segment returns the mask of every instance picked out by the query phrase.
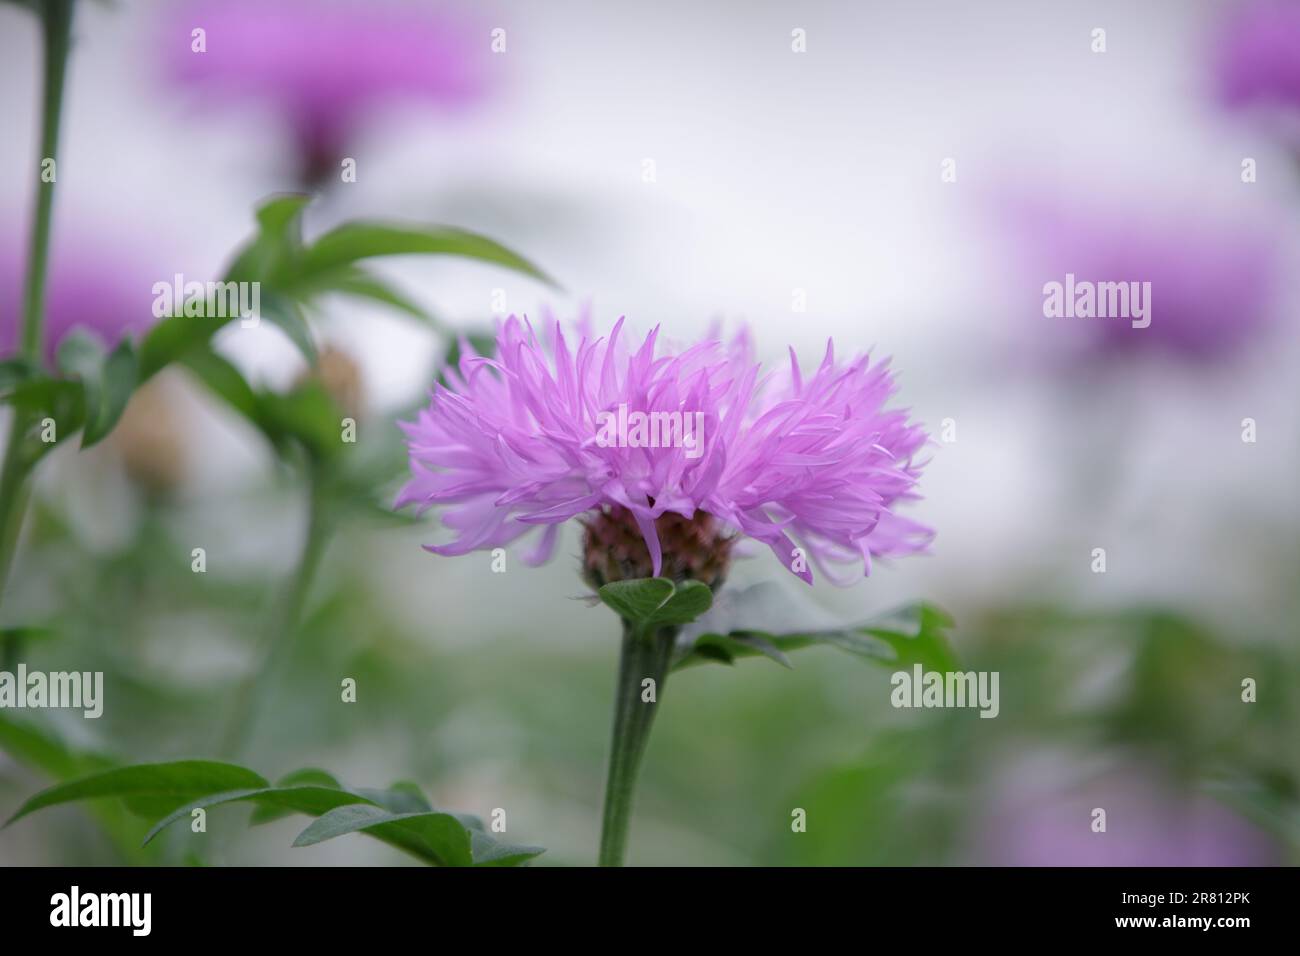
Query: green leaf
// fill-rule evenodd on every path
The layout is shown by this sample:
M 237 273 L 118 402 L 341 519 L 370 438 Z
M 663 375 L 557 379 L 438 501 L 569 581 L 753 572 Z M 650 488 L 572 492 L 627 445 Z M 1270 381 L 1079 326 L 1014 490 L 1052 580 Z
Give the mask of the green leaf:
M 447 866 L 470 866 L 473 860 L 469 831 L 454 815 L 435 811 L 396 813 L 384 808 L 363 804 L 354 804 L 337 808 L 322 815 L 299 834 L 292 844 L 296 847 L 308 846 L 349 833 L 364 831 L 418 855 L 432 863 Z
M 22 765 L 36 769 L 50 777 L 65 780 L 105 771 L 115 766 L 117 762 L 105 754 L 73 748 L 39 724 L 11 720 L 0 710 L 0 749 Z M 138 846 L 138 824 L 115 802 L 95 801 L 89 807 L 91 816 L 96 819 L 125 862 L 158 864 L 156 857 L 141 851 Z
M 0 362 L 0 394 L 22 383 L 38 377 L 42 374 L 40 367 L 21 357 L 11 357 Z
M 180 363 L 197 377 L 201 382 L 238 412 L 258 427 L 262 427 L 260 416 L 261 410 L 259 398 L 238 369 L 224 357 L 209 349 L 198 349 L 188 353 L 181 358 Z
M 283 449 L 290 440 L 298 442 L 317 458 L 322 460 L 337 456 L 343 447 L 341 426 L 343 414 L 322 384 L 314 379 L 305 380 L 288 393 L 253 389 L 235 366 L 222 356 L 206 348 L 188 353 L 180 362 L 215 394 L 266 436 L 276 448 Z
M 83 448 L 93 445 L 105 436 L 119 418 L 136 384 L 136 359 L 130 342 L 124 339 L 111 354 L 106 356 L 99 341 L 84 330 L 76 329 L 64 337 L 57 350 L 57 364 L 64 373 L 79 380 L 82 386 L 83 408 Z
M 57 636 L 57 632 L 52 627 L 24 626 L 0 627 L 0 649 L 10 642 L 23 645 L 36 641 L 45 641 Z
M 303 768 L 285 775 L 276 782 L 277 787 L 301 786 L 306 785 L 342 789 L 342 786 L 334 776 L 325 770 L 317 768 Z
M 309 379 L 292 391 L 284 394 L 265 392 L 259 396 L 258 422 L 271 439 L 278 444 L 288 437 L 297 440 L 319 459 L 330 459 L 343 449 L 341 428 L 342 414 L 322 384 Z
M 0 711 L 0 749 L 21 764 L 37 769 L 52 777 L 67 778 L 105 769 L 113 765 L 107 756 L 75 751 L 58 738 L 36 724 L 11 719 Z
M 861 633 L 885 642 L 895 653 L 893 664 L 899 667 L 909 667 L 919 662 L 925 670 L 946 672 L 959 669 L 959 662 L 946 637 L 946 633 L 955 623 L 947 613 L 930 604 L 921 603 L 902 608 L 881 621 L 868 624 L 852 633 Z
M 310 786 L 340 790 L 344 789 L 337 779 L 326 771 L 316 768 L 305 768 L 286 774 L 275 783 L 279 789 L 301 786 Z M 291 807 L 277 806 L 267 802 L 255 806 L 249 821 L 251 825 L 257 825 L 290 815 L 295 811 Z
M 499 265 L 530 276 L 555 287 L 554 281 L 529 261 L 498 243 L 483 236 L 453 227 L 401 225 L 359 221 L 341 225 L 321 236 L 307 248 L 301 264 L 300 276 L 314 276 L 370 257 L 410 254 L 436 254 L 460 256 Z
M 81 380 L 58 378 L 43 375 L 13 385 L 0 400 L 14 407 L 16 414 L 13 420 L 20 423 L 26 433 L 18 447 L 18 459 L 29 470 L 43 457 L 80 430 L 85 420 L 86 406 L 86 390 Z M 54 441 L 47 441 L 47 418 L 53 423 Z
M 226 281 L 254 281 L 275 283 L 277 279 L 296 274 L 303 247 L 301 220 L 303 212 L 312 198 L 303 194 L 281 194 L 264 201 L 257 209 L 255 215 L 259 231 L 238 253 L 226 273 Z
M 46 789 L 27 800 L 7 822 L 6 826 L 37 810 L 61 804 L 90 798 L 146 796 L 174 798 L 179 804 L 203 795 L 229 790 L 267 787 L 267 782 L 253 771 L 235 765 L 206 760 L 187 760 L 167 763 L 146 764 L 109 770 Z
M 139 375 L 141 381 L 147 380 L 167 365 L 208 344 L 213 337 L 230 319 L 216 316 L 194 316 L 174 315 L 157 322 L 142 339 L 139 351 Z
M 294 846 L 306 845 L 349 832 L 363 832 L 434 865 L 517 865 L 543 852 L 540 848 L 499 845 L 485 833 L 476 818 L 435 811 L 417 785 L 402 781 L 385 790 L 351 790 L 341 787 L 332 775 L 312 767 L 283 776 L 280 785 L 272 786 L 250 769 L 206 760 L 178 762 L 109 769 L 42 791 L 24 804 L 5 826 L 36 810 L 76 800 L 119 797 L 143 810 L 154 806 L 161 817 L 143 839 L 146 845 L 176 821 L 190 818 L 194 810 L 234 803 L 254 803 L 253 824 L 295 812 L 320 818 L 303 832 Z M 68 771 L 81 762 L 54 741 L 49 741 L 0 717 L 0 746 L 8 745 L 21 754 L 29 754 L 53 771 Z
M 309 327 L 298 304 L 289 297 L 264 289 L 261 294 L 261 305 L 260 317 L 268 320 L 282 331 L 313 366 L 317 360 L 317 350 Z
M 754 650 L 763 655 L 788 668 L 792 669 L 793 666 L 783 651 L 770 641 L 759 635 L 740 633 L 732 635 L 732 639 L 743 647 Z M 788 647 L 792 646 L 790 642 L 786 642 Z
M 283 787 L 271 787 L 243 788 L 209 794 L 187 802 L 173 809 L 150 829 L 144 840 L 146 845 L 160 833 L 178 820 L 190 817 L 195 809 L 204 809 L 235 802 L 252 802 L 260 807 L 288 813 L 296 812 L 316 816 L 344 805 L 361 803 L 364 798 L 355 793 L 334 787 L 309 785 Z
M 858 625 L 820 625 L 827 613 L 814 606 L 799 607 L 780 587 L 764 584 L 726 596 L 707 614 L 680 633 L 674 655 L 673 670 L 711 661 L 730 663 L 741 657 L 765 656 L 789 668 L 788 652 L 812 645 L 829 645 L 893 668 L 906 668 L 920 662 L 924 669 L 945 672 L 958 669 L 959 664 L 945 636 L 953 621 L 942 610 L 925 603 L 905 607 L 881 618 Z M 801 627 L 796 619 L 803 617 L 809 625 Z
M 676 585 L 667 578 L 646 578 L 642 579 L 628 579 L 607 584 L 599 589 L 600 599 L 626 621 L 640 628 L 672 627 L 686 624 L 708 611 L 712 604 L 712 593 L 706 585 L 697 581 L 686 581 Z
M 394 289 L 388 283 L 361 267 L 348 265 L 337 269 L 323 271 L 312 277 L 301 280 L 293 288 L 298 295 L 305 297 L 332 292 L 381 303 L 430 325 L 440 331 L 446 331 L 445 325 L 436 319 L 425 309 Z
M 598 593 L 601 601 L 616 612 L 623 619 L 641 626 L 672 597 L 675 591 L 673 581 L 662 578 L 630 579 L 608 583 L 600 588 Z
M 470 831 L 473 866 L 494 867 L 511 867 L 521 865 L 545 852 L 544 848 L 532 846 L 504 844 L 498 843 L 481 830 L 472 828 Z
M 83 431 L 82 448 L 93 446 L 109 434 L 122 415 L 137 384 L 137 359 L 132 344 L 126 338 L 104 359 L 96 393 L 97 404 L 92 405 L 89 399 L 91 392 L 87 390 L 87 416 Z
M 712 605 L 712 593 L 708 586 L 698 581 L 688 580 L 676 585 L 675 592 L 651 616 L 647 623 L 652 627 L 686 625 L 709 610 Z
M 65 374 L 83 378 L 94 377 L 103 363 L 104 351 L 101 341 L 84 329 L 75 328 L 62 338 L 56 351 L 56 366 Z
M 387 790 L 376 790 L 357 788 L 353 792 L 364 796 L 373 803 L 394 813 L 415 813 L 428 812 L 434 809 L 418 785 L 410 782 L 398 782 Z
M 294 275 L 302 253 L 301 214 L 311 198 L 305 195 L 288 194 L 273 197 L 261 204 L 256 211 L 257 233 L 236 254 L 221 282 L 260 282 L 259 298 L 263 316 L 281 327 L 306 355 L 313 356 L 310 340 L 296 320 L 301 318 L 291 300 L 278 294 L 284 277 Z M 141 341 L 139 352 L 139 379 L 145 381 L 167 365 L 208 344 L 216 333 L 238 316 L 207 315 L 189 316 L 182 314 L 183 303 L 174 303 L 174 314 L 155 324 Z

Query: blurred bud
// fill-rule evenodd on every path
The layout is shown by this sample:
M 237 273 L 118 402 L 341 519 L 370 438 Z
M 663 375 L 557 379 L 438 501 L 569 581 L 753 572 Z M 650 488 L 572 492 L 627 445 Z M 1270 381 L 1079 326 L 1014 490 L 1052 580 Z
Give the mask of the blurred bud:
M 143 384 L 133 395 L 111 436 L 111 441 L 130 480 L 149 497 L 161 497 L 170 493 L 184 480 L 186 473 L 185 442 L 176 410 L 175 384 L 164 378 L 156 377 Z
M 333 346 L 327 346 L 319 352 L 316 366 L 305 371 L 294 383 L 297 387 L 312 379 L 320 383 L 345 416 L 355 419 L 362 417 L 363 405 L 363 381 L 359 367 L 353 358 L 346 352 Z

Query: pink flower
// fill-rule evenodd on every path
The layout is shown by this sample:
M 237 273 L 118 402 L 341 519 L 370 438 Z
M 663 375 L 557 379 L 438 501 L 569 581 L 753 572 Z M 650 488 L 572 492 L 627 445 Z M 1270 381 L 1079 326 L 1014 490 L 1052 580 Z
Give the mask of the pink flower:
M 308 170 L 337 169 L 341 149 L 375 110 L 395 101 L 415 101 L 442 107 L 459 107 L 476 101 L 486 91 L 490 35 L 473 31 L 466 22 L 447 13 L 380 1 L 360 3 L 314 0 L 189 0 L 170 12 L 165 25 L 166 70 L 173 79 L 218 102 L 265 104 L 279 111 L 291 126 Z M 193 30 L 203 29 L 203 52 L 194 50 Z
M 903 411 L 884 408 L 895 387 L 887 363 L 861 358 L 837 364 L 831 343 L 818 369 L 805 378 L 792 351 L 788 371 L 762 376 L 743 332 L 726 345 L 714 335 L 679 352 L 660 347 L 657 327 L 634 352 L 624 345 L 621 319 L 606 339 L 585 337 L 571 350 L 557 322 L 544 344 L 526 322 L 511 316 L 498 330 L 496 360 L 467 352 L 413 423 L 404 423 L 413 473 L 396 505 L 447 506 L 441 520 L 455 535 L 453 542 L 427 549 L 446 556 L 506 546 L 539 527 L 543 531 L 529 561 L 542 562 L 553 552 L 559 525 L 571 518 L 629 516 L 646 548 L 645 573 L 682 566 L 661 544 L 695 539 L 718 524 L 729 537 L 742 534 L 766 543 L 786 567 L 811 584 L 811 567 L 860 560 L 868 574 L 872 557 L 921 553 L 934 535 L 929 529 L 896 513 L 897 505 L 917 497 L 913 490 L 924 464 L 913 461 L 928 437 Z M 623 422 L 664 424 L 657 442 L 654 426 L 622 434 Z M 694 539 L 676 516 L 696 522 Z
M 1300 3 L 1267 1 L 1240 5 L 1224 23 L 1219 42 L 1217 70 L 1220 93 L 1227 104 L 1236 107 L 1252 104 L 1279 106 L 1293 111 L 1300 108 Z
M 1265 336 L 1275 320 L 1275 300 L 1280 272 L 1279 237 L 1271 224 L 1231 219 L 1196 210 L 1169 211 L 1160 206 L 1126 207 L 1116 201 L 1097 200 L 1087 206 L 1022 195 L 1007 202 L 1000 211 L 1014 246 L 1021 287 L 1032 292 L 1028 331 L 1063 360 L 1161 353 L 1189 363 L 1219 364 Z M 1044 295 L 1048 283 L 1060 284 L 1068 302 L 1070 289 L 1124 287 L 1130 314 L 1106 317 L 1046 316 Z M 1135 316 L 1138 302 L 1145 313 L 1140 320 Z

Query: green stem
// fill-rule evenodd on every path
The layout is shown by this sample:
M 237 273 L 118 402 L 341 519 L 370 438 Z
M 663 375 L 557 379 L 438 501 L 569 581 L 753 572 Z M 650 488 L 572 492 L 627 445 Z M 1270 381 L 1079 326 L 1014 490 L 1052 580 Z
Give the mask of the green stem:
M 46 0 L 41 9 L 43 44 L 43 78 L 40 147 L 37 167 L 43 170 L 44 159 L 57 159 L 60 122 L 70 40 L 74 0 Z M 0 478 L 0 604 L 3 600 L 30 493 L 28 479 L 32 464 L 23 453 L 23 445 L 32 422 L 27 413 L 14 408 Z M 34 364 L 39 364 L 42 356 L 42 328 L 55 181 L 38 176 L 38 191 L 30 237 L 24 298 L 21 343 L 22 356 Z
M 3 468 L 0 472 L 0 606 L 3 605 L 9 572 L 13 563 L 30 493 L 27 477 L 29 469 L 23 461 L 23 439 L 28 429 L 27 416 L 15 407 L 10 425 L 11 429 L 6 448 Z
M 310 482 L 309 511 L 306 535 L 296 566 L 288 586 L 269 615 L 257 649 L 258 665 L 237 691 L 218 752 L 227 759 L 235 758 L 245 745 L 256 718 L 292 645 L 292 637 L 297 629 L 303 608 L 330 535 L 330 529 L 319 474 L 313 469 Z
M 56 160 L 74 0 L 45 0 L 43 11 L 44 60 L 42 126 L 38 168 L 46 159 Z M 41 176 L 31 237 L 26 281 L 22 343 L 24 355 L 33 362 L 39 361 L 41 354 L 41 322 L 43 314 L 53 200 L 56 176 L 46 183 Z
M 624 859 L 637 775 L 664 687 L 676 635 L 675 627 L 643 632 L 625 621 L 624 625 L 602 825 L 599 859 L 599 866 L 622 866 Z M 647 677 L 654 680 L 654 701 L 643 701 L 643 682 Z

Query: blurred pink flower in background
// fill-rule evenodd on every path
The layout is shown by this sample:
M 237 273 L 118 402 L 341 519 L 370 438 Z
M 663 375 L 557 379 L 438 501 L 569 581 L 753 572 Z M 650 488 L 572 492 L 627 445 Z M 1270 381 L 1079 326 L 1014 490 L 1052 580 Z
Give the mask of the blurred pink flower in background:
M 1067 787 L 1060 773 L 1046 773 L 1021 764 L 1001 786 L 1000 795 L 988 819 L 976 822 L 975 864 L 1013 866 L 1277 866 L 1282 860 L 1276 841 L 1265 832 L 1212 798 L 1180 788 L 1153 772 L 1132 764 L 1102 777 Z M 1105 810 L 1105 832 L 1093 832 L 1095 809 Z
M 337 0 L 186 0 L 165 13 L 165 68 L 170 78 L 215 104 L 266 104 L 290 125 L 308 180 L 338 167 L 345 146 L 377 109 L 395 102 L 416 102 L 444 108 L 460 108 L 480 101 L 489 85 L 490 34 L 444 8 L 379 0 L 347 3 Z M 192 30 L 204 29 L 206 52 L 193 51 Z
M 153 284 L 163 278 L 116 245 L 101 239 L 89 239 L 86 235 L 56 229 L 50 258 L 45 297 L 44 342 L 45 361 L 52 364 L 60 341 L 74 328 L 85 328 L 110 349 L 126 335 L 139 333 L 157 322 L 152 310 L 154 298 Z M 27 251 L 18 241 L 12 239 L 0 244 L 0 357 L 7 358 L 17 353 L 20 347 Z
M 1263 226 L 1225 221 L 1207 213 L 1126 207 L 1116 200 L 1086 206 L 1052 200 L 1017 198 L 998 209 L 1013 247 L 1016 279 L 1024 294 L 1015 298 L 1029 313 L 1024 336 L 1032 342 L 1031 351 L 1041 350 L 1063 360 L 1160 353 L 1193 362 L 1221 362 L 1263 334 L 1274 317 L 1274 302 L 1280 278 L 1278 235 Z M 1076 283 L 1150 283 L 1149 326 L 1140 328 L 1124 317 L 1044 315 L 1045 284 L 1066 282 L 1067 273 Z
M 1219 91 L 1230 107 L 1252 104 L 1281 105 L 1300 112 L 1300 2 L 1265 1 L 1232 6 L 1219 33 L 1217 75 Z

